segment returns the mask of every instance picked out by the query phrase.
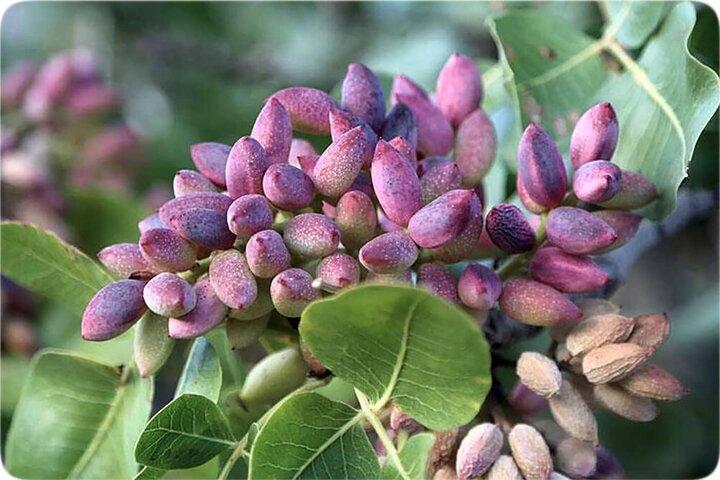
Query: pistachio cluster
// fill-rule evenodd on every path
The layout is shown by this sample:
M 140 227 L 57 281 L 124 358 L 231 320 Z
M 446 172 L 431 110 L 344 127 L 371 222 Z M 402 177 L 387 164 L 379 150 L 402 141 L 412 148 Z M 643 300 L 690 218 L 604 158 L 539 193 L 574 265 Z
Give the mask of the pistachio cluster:
M 476 425 L 463 438 L 459 430 L 438 433 L 431 464 L 437 478 L 551 478 L 555 467 L 573 477 L 617 473 L 617 462 L 598 445 L 597 425 L 583 394 L 592 394 L 595 403 L 633 419 L 650 419 L 651 397 L 680 396 L 682 388 L 658 367 L 640 366 L 657 346 L 655 319 L 627 319 L 599 300 L 573 302 L 569 295 L 599 291 L 610 279 L 592 256 L 620 247 L 636 233 L 641 217 L 630 212 L 655 200 L 656 190 L 642 174 L 623 170 L 610 162 L 618 140 L 618 121 L 610 104 L 597 104 L 584 113 L 575 127 L 569 148 L 574 174 L 570 179 L 556 144 L 538 124 L 529 124 L 518 145 L 517 204 L 501 203 L 484 212 L 482 181 L 496 154 L 494 126 L 480 106 L 482 94 L 480 71 L 470 59 L 455 53 L 441 69 L 433 96 L 402 74 L 393 80 L 389 112 L 379 78 L 363 64 L 350 64 L 343 82 L 341 103 L 318 89 L 290 86 L 271 95 L 259 113 L 251 133 L 231 146 L 212 142 L 194 144 L 189 152 L 197 170 L 180 170 L 172 181 L 175 197 L 139 223 L 139 242 L 111 245 L 98 254 L 101 263 L 122 278 L 99 291 L 88 305 L 82 319 L 82 336 L 88 340 L 107 340 L 124 332 L 142 318 L 135 358 L 142 375 L 151 375 L 164 363 L 175 339 L 195 338 L 223 324 L 233 346 L 243 348 L 259 337 L 270 322 L 291 327 L 310 302 L 365 281 L 414 283 L 482 318 L 497 305 L 506 316 L 528 325 L 552 328 L 559 364 L 539 353 L 523 353 L 516 369 L 521 382 L 508 403 L 528 420 L 547 404 L 568 441 L 552 442 L 532 425 L 515 422 Z M 273 398 L 287 393 L 289 386 L 275 386 L 268 364 L 288 365 L 299 383 L 308 369 L 321 376 L 328 370 L 307 353 L 289 350 L 270 355 L 252 370 L 272 384 Z M 422 427 L 396 409 L 390 416 L 390 433 L 400 441 L 402 434 Z M 332 138 L 320 156 L 309 141 L 293 137 L 294 132 Z M 506 257 L 497 269 L 478 260 Z M 505 432 L 512 456 L 502 455 Z M 244 401 L 257 400 L 257 392 L 243 392 Z M 459 277 L 447 265 L 461 263 Z

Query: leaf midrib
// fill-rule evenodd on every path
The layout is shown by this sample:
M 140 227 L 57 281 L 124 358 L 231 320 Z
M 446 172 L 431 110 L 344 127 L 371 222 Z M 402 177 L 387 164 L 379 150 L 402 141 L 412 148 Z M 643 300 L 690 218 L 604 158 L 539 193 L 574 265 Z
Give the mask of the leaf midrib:
M 81 456 L 77 461 L 66 478 L 79 478 L 84 470 L 89 464 L 92 458 L 102 443 L 116 417 L 121 405 L 129 384 L 125 375 L 120 376 L 114 397 L 105 415 L 96 432 L 85 450 Z
M 223 439 L 216 437 L 212 437 L 204 435 L 197 434 L 165 427 L 160 426 L 156 427 L 147 429 L 142 433 L 145 434 L 157 431 L 164 432 L 182 437 L 194 438 L 195 439 L 207 441 L 213 443 L 220 444 L 233 447 L 236 446 L 237 442 Z

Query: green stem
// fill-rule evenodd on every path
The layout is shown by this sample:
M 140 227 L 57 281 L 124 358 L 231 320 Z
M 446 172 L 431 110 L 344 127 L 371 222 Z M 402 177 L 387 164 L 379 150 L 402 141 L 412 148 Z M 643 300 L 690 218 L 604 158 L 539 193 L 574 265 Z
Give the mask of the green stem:
M 394 463 L 401 477 L 405 480 L 410 480 L 410 476 L 405 470 L 401 462 L 396 448 L 392 441 L 389 437 L 385 429 L 373 410 L 366 396 L 357 389 L 354 389 L 364 416 L 372 426 L 386 450 L 388 456 Z

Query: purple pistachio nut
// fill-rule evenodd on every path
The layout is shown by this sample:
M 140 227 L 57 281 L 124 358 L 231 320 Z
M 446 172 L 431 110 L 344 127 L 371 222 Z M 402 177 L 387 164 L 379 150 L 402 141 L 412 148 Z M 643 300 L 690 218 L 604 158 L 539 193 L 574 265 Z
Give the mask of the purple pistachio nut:
M 100 262 L 114 274 L 124 277 L 129 277 L 135 274 L 146 272 L 151 272 L 153 269 L 147 261 L 142 255 L 138 244 L 130 243 L 118 243 L 104 248 L 98 252 L 97 256 Z
M 177 197 L 183 196 L 191 193 L 204 192 L 217 192 L 217 189 L 213 183 L 206 177 L 200 173 L 192 170 L 179 170 L 175 175 L 173 182 L 173 188 L 174 196 Z
M 608 450 L 602 446 L 598 446 L 596 449 L 596 467 L 593 477 L 599 479 L 612 479 L 625 478 L 626 476 L 623 468 L 618 459 Z
M 642 220 L 642 216 L 622 211 L 614 210 L 603 210 L 593 212 L 594 215 L 598 217 L 610 226 L 615 232 L 617 236 L 617 240 L 608 247 L 596 253 L 604 253 L 610 250 L 613 250 L 623 245 L 633 238 L 637 232 Z
M 479 238 L 476 245 L 474 254 L 479 258 L 496 258 L 502 255 L 502 250 L 493 243 L 489 236 L 487 228 L 483 229 Z
M 417 162 L 417 172 L 419 176 L 422 176 L 432 169 L 438 166 L 445 165 L 453 162 L 446 156 L 433 156 L 429 157 L 425 157 L 421 160 Z
M 416 119 L 418 132 L 418 150 L 426 155 L 445 155 L 452 149 L 454 140 L 454 133 L 451 125 L 441 112 L 428 98 L 412 95 L 396 94 L 397 103 L 402 103 L 408 106 Z
M 409 95 L 416 96 L 430 100 L 425 90 L 405 75 L 398 75 L 394 78 L 391 90 L 391 101 L 394 106 L 397 102 L 397 95 Z
M 350 63 L 342 85 L 341 102 L 343 108 L 366 122 L 375 130 L 380 130 L 385 116 L 385 101 L 383 89 L 377 76 L 365 65 L 358 63 Z
M 149 229 L 141 234 L 139 240 L 139 247 L 142 255 L 148 263 L 152 266 L 153 270 L 173 272 L 177 272 L 187 270 L 191 268 L 195 265 L 196 258 L 196 250 L 194 246 L 175 232 L 176 231 L 166 228 Z
M 314 155 L 300 156 L 297 157 L 297 162 L 300 169 L 307 175 L 312 179 L 314 175 L 314 169 L 320 157 L 318 154 L 312 154 Z
M 417 259 L 419 252 L 417 247 L 410 237 L 402 231 L 396 231 L 377 236 L 364 245 L 360 250 L 359 255 L 359 259 L 363 266 L 373 273 L 380 274 L 390 274 L 402 272 L 414 264 Z
M 514 279 L 505 282 L 499 301 L 499 305 L 502 312 L 510 317 L 528 325 L 545 326 L 549 327 L 574 324 L 582 317 L 582 311 L 563 294 L 551 287 L 537 281 L 522 279 Z
M 114 164 L 118 164 L 125 165 L 130 160 L 141 152 L 141 143 L 139 135 L 129 127 L 124 125 L 115 126 L 107 127 L 87 140 L 82 149 L 80 164 L 89 168 L 99 168 Z
M 548 409 L 548 400 L 534 392 L 527 387 L 520 381 L 518 380 L 512 390 L 509 397 L 508 402 L 516 412 L 524 417 L 532 417 Z
M 230 308 L 241 309 L 249 306 L 257 299 L 257 283 L 243 254 L 237 250 L 231 249 L 215 255 L 211 261 L 208 275 L 213 290 L 219 299 Z
M 68 116 L 75 119 L 109 113 L 117 109 L 121 102 L 121 93 L 114 88 L 107 85 L 97 84 L 91 84 L 76 87 L 70 91 L 64 101 L 64 106 L 67 110 Z
M 457 288 L 457 280 L 450 272 L 447 267 L 439 263 L 424 263 L 419 267 L 417 276 L 419 285 L 449 302 L 456 304 L 459 300 Z
M 570 156 L 573 167 L 577 169 L 584 164 L 598 160 L 610 160 L 616 148 L 619 130 L 618 121 L 614 110 L 611 104 L 606 102 L 595 105 L 586 111 L 580 118 L 574 128 L 570 142 Z
M 160 218 L 158 213 L 153 213 L 138 222 L 138 229 L 141 234 L 148 230 L 156 228 L 169 228 Z
M 462 188 L 462 178 L 458 166 L 454 163 L 450 161 L 445 162 L 437 165 L 424 172 L 420 179 L 423 196 L 423 200 L 426 204 L 431 202 L 442 195 L 452 190 L 456 190 Z
M 511 254 L 523 253 L 531 250 L 535 245 L 535 233 L 533 229 L 525 216 L 519 208 L 510 204 L 502 203 L 494 206 L 486 216 L 486 230 L 490 238 L 495 245 L 505 252 Z
M 288 162 L 292 139 L 292 128 L 290 116 L 281 103 L 274 98 L 269 98 L 260 112 L 253 126 L 250 136 L 259 142 L 265 152 L 267 159 L 270 164 L 286 163 Z
M 375 196 L 369 172 L 361 171 L 355 179 L 352 184 L 347 191 L 358 191 L 364 193 L 369 197 L 373 197 Z
M 360 266 L 357 260 L 351 256 L 344 253 L 338 252 L 322 259 L 318 264 L 316 268 L 316 287 L 332 292 L 358 284 L 360 280 Z
M 371 239 L 374 235 L 378 222 L 377 216 L 375 212 L 375 208 L 369 196 L 359 191 L 349 191 L 342 196 L 338 201 L 335 210 L 335 221 L 340 232 L 342 242 L 347 248 L 356 249 L 360 247 Z
M 591 292 L 602 288 L 610 279 L 608 275 L 598 264 L 588 257 L 574 255 L 566 253 L 555 247 L 545 247 L 537 251 L 530 263 L 530 271 L 533 279 L 551 286 L 562 292 L 568 293 Z
M 22 62 L 21 64 L 13 66 L 8 72 L 3 75 L 0 84 L 0 103 L 4 109 L 14 109 L 20 106 L 26 92 L 32 83 L 38 70 L 36 66 L 28 62 Z
M 529 211 L 533 213 L 538 214 L 545 212 L 546 208 L 531 199 L 524 185 L 519 176 L 516 179 L 516 189 L 518 196 L 522 203 L 525 208 Z
M 299 168 L 302 168 L 298 160 L 298 157 L 305 156 L 316 156 L 317 152 L 311 143 L 305 139 L 293 138 L 291 144 L 288 159 L 288 163 Z
M 169 220 L 170 227 L 177 233 L 184 238 L 201 247 L 211 250 L 224 250 L 232 247 L 237 237 L 229 230 L 227 222 L 227 214 L 222 211 L 200 208 L 180 212 L 172 216 Z
M 266 171 L 271 164 L 270 160 L 259 142 L 253 138 L 245 136 L 239 139 L 233 146 L 228 156 L 226 168 L 226 174 L 228 195 L 234 199 L 249 194 L 263 194 L 263 177 Z
M 371 171 L 372 184 L 379 202 L 388 218 L 393 222 L 406 227 L 410 219 L 423 205 L 421 184 L 416 172 L 412 165 L 408 162 L 406 158 L 385 141 L 381 140 L 376 145 Z
M 184 196 L 172 199 L 164 203 L 159 209 L 158 214 L 161 221 L 166 225 L 170 226 L 170 221 L 174 216 L 187 211 L 197 209 L 203 209 L 214 210 L 226 214 L 229 207 L 232 202 L 231 198 L 224 194 L 211 192 L 199 192 L 185 195 Z
M 494 305 L 501 293 L 502 289 L 502 282 L 495 272 L 490 268 L 478 263 L 471 263 L 465 269 L 459 279 L 458 284 L 458 292 L 460 300 L 469 308 L 488 311 Z
M 417 153 L 411 143 L 403 137 L 397 136 L 390 140 L 388 143 L 399 152 L 405 156 L 414 168 L 417 164 Z
M 113 282 L 100 289 L 89 302 L 83 314 L 81 328 L 83 340 L 92 341 L 101 341 L 113 338 L 128 330 L 145 312 L 147 308 L 143 300 L 143 289 L 145 285 L 143 281 L 127 279 Z
M 581 255 L 594 253 L 610 246 L 617 240 L 617 235 L 610 225 L 591 213 L 579 208 L 571 207 L 562 207 L 551 210 L 547 218 L 546 235 L 549 242 L 568 253 Z
M 477 195 L 473 194 L 470 205 L 468 222 L 464 229 L 457 236 L 457 237 L 446 244 L 431 250 L 433 258 L 444 263 L 455 263 L 467 258 L 476 250 L 481 235 L 483 224 L 483 216 L 482 205 Z
M 610 162 L 603 160 L 597 160 L 591 162 L 585 163 L 576 170 L 573 177 L 573 191 L 578 199 L 590 203 L 598 204 L 612 199 L 621 189 L 623 182 L 622 174 L 620 168 Z
M 372 162 L 373 152 L 373 146 L 364 131 L 362 127 L 355 127 L 342 135 L 325 150 L 316 163 L 313 173 L 313 180 L 318 191 L 325 196 L 332 198 L 338 198 L 348 190 L 364 165 Z
M 195 308 L 185 315 L 178 317 L 169 318 L 168 326 L 170 337 L 178 339 L 188 339 L 197 337 L 206 333 L 223 321 L 227 312 L 227 307 L 218 297 L 215 293 L 210 281 L 209 276 L 205 275 L 195 283 L 194 288 L 196 295 L 196 303 Z
M 289 220 L 284 229 L 284 240 L 291 253 L 303 258 L 319 258 L 327 256 L 336 251 L 340 240 L 340 232 L 334 221 L 324 215 L 315 213 L 305 213 L 296 216 Z
M 272 204 L 279 209 L 289 211 L 295 211 L 308 207 L 311 203 L 315 195 L 315 191 L 312 180 L 300 169 L 286 163 L 269 165 L 264 175 L 262 184 L 265 195 Z
M 379 206 L 377 212 L 378 224 L 381 230 L 386 233 L 401 230 L 403 230 L 403 227 L 391 221 Z
M 291 268 L 280 273 L 271 281 L 270 292 L 273 304 L 279 313 L 287 317 L 299 317 L 307 305 L 314 300 L 319 297 L 319 291 L 312 287 L 313 280 L 312 276 L 307 272 L 299 268 Z
M 458 128 L 453 155 L 455 161 L 459 168 L 465 186 L 473 186 L 479 183 L 489 170 L 497 152 L 497 139 L 495 129 L 489 118 L 482 109 L 478 108 L 468 115 L 462 122 Z
M 329 114 L 329 118 L 332 142 L 337 142 L 343 134 L 357 127 L 361 127 L 367 139 L 371 144 L 373 150 L 377 139 L 377 135 L 371 127 L 362 119 L 340 108 L 332 108 Z M 370 168 L 371 156 L 365 159 L 364 168 Z
M 197 169 L 201 173 L 216 185 L 224 188 L 226 185 L 225 175 L 226 171 L 226 165 L 231 148 L 230 146 L 224 144 L 212 142 L 205 142 L 192 145 L 190 149 L 191 158 Z
M 187 281 L 172 273 L 161 273 L 148 281 L 143 290 L 143 296 L 145 303 L 150 310 L 158 315 L 165 317 L 183 316 L 196 306 L 196 294 L 192 287 Z
M 601 203 L 602 206 L 609 209 L 626 210 L 633 210 L 641 208 L 649 204 L 657 198 L 658 194 L 656 188 L 648 178 L 641 173 L 625 170 L 621 170 L 622 174 L 622 186 L 617 194 L 608 201 Z
M 394 106 L 390 111 L 384 121 L 381 132 L 381 137 L 386 140 L 390 140 L 398 136 L 404 138 L 416 149 L 418 140 L 417 124 L 414 116 L 410 108 L 403 104 L 399 103 Z
M 471 58 L 455 52 L 447 61 L 438 75 L 434 102 L 455 128 L 472 112 L 477 109 L 482 98 L 482 83 L 479 70 L 476 64 Z
M 264 196 L 256 194 L 249 194 L 241 197 L 235 200 L 228 209 L 227 214 L 227 224 L 230 230 L 242 240 L 246 240 L 251 236 L 259 231 L 266 230 L 272 227 L 274 216 L 269 203 Z
M 42 121 L 47 120 L 55 107 L 59 104 L 70 88 L 73 82 L 72 54 L 61 54 L 53 57 L 40 68 L 32 84 L 26 92 L 23 101 L 23 112 L 25 116 L 35 121 Z
M 425 248 L 437 248 L 455 239 L 465 228 L 470 220 L 471 208 L 473 201 L 476 197 L 475 193 L 471 190 L 453 190 L 444 194 L 421 209 L 411 218 L 408 224 L 408 233 L 418 246 Z
M 526 193 L 532 201 L 546 209 L 552 209 L 561 203 L 567 191 L 567 175 L 560 152 L 551 137 L 537 124 L 531 123 L 524 132 L 518 146 L 517 158 L 518 162 L 518 180 L 523 183 Z
M 277 99 L 287 111 L 290 117 L 293 129 L 299 132 L 320 135 L 330 135 L 329 112 L 332 107 L 339 107 L 334 99 L 324 92 L 317 89 L 306 87 L 290 87 L 281 90 L 273 94 L 273 98 Z
M 263 230 L 251 236 L 245 248 L 245 253 L 249 267 L 253 274 L 260 278 L 271 278 L 284 270 L 290 268 L 291 261 L 291 257 L 289 252 L 283 241 L 282 236 L 274 230 Z
M 482 423 L 471 428 L 461 442 L 457 452 L 456 463 L 456 471 L 459 480 L 465 480 L 479 477 L 489 470 L 495 461 L 499 458 L 503 444 L 503 435 L 500 429 L 497 425 L 490 423 Z

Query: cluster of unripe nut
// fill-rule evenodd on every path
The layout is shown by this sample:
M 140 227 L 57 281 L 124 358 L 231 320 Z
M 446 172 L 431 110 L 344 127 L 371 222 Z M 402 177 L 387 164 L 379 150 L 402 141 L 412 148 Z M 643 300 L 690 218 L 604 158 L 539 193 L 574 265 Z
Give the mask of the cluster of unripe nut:
M 2 138 L 0 148 L 2 155 L 2 182 L 16 195 L 8 197 L 10 205 L 3 207 L 3 216 L 37 224 L 66 237 L 68 233 L 63 220 L 65 205 L 63 191 L 66 186 L 101 188 L 124 194 L 131 191 L 132 174 L 142 157 L 142 143 L 140 137 L 119 118 L 120 92 L 103 80 L 101 73 L 92 55 L 84 51 L 71 51 L 57 54 L 39 66 L 30 62 L 22 62 L 2 76 L 0 100 L 3 110 Z
M 497 305 L 505 315 L 526 324 L 549 327 L 562 343 L 556 349 L 565 377 L 551 359 L 534 354 L 522 355 L 517 369 L 527 394 L 548 397 L 554 417 L 569 436 L 590 445 L 594 459 L 598 432 L 578 425 L 593 416 L 588 407 L 574 419 L 573 402 L 583 401 L 576 385 L 582 379 L 604 407 L 617 412 L 617 394 L 634 399 L 649 395 L 659 371 L 654 367 L 635 368 L 650 355 L 650 347 L 632 338 L 643 338 L 645 320 L 626 320 L 614 311 L 587 313 L 566 294 L 598 291 L 610 278 L 590 256 L 619 247 L 635 235 L 641 216 L 627 212 L 648 204 L 657 197 L 653 185 L 641 174 L 623 170 L 610 162 L 618 139 L 618 124 L 612 107 L 606 103 L 592 107 L 577 121 L 570 144 L 570 159 L 575 170 L 570 183 L 558 146 L 540 126 L 531 123 L 523 133 L 518 149 L 517 193 L 523 207 L 505 202 L 484 211 L 482 181 L 496 154 L 496 138 L 492 123 L 481 108 L 482 86 L 478 69 L 471 59 L 455 53 L 441 69 L 433 96 L 401 74 L 393 82 L 389 113 L 379 79 L 366 66 L 351 63 L 343 82 L 341 104 L 319 89 L 290 87 L 272 94 L 259 113 L 251 133 L 230 146 L 205 142 L 190 147 L 196 170 L 179 170 L 173 181 L 175 197 L 139 223 L 140 241 L 109 246 L 98 254 L 101 263 L 123 278 L 101 289 L 89 303 L 82 319 L 82 336 L 88 340 L 107 340 L 124 332 L 143 316 L 168 338 L 195 338 L 224 323 L 232 344 L 244 348 L 261 334 L 271 318 L 297 318 L 311 301 L 365 281 L 414 283 L 472 312 L 486 312 Z M 553 469 L 550 450 L 542 436 L 531 426 L 518 425 L 507 432 L 512 458 L 500 455 L 502 434 L 496 425 L 475 426 L 460 445 L 456 466 L 448 467 L 447 454 L 437 453 L 436 470 L 468 479 L 489 472 L 489 478 L 549 478 Z M 330 136 L 332 141 L 319 156 L 308 141 L 293 137 L 293 132 Z M 165 361 L 161 354 L 146 360 L 135 355 L 142 374 L 150 375 Z M 478 260 L 504 257 L 509 258 L 496 270 Z M 411 420 L 394 411 L 395 433 Z M 465 261 L 458 279 L 447 265 Z M 325 370 L 314 359 L 308 358 L 312 371 Z

